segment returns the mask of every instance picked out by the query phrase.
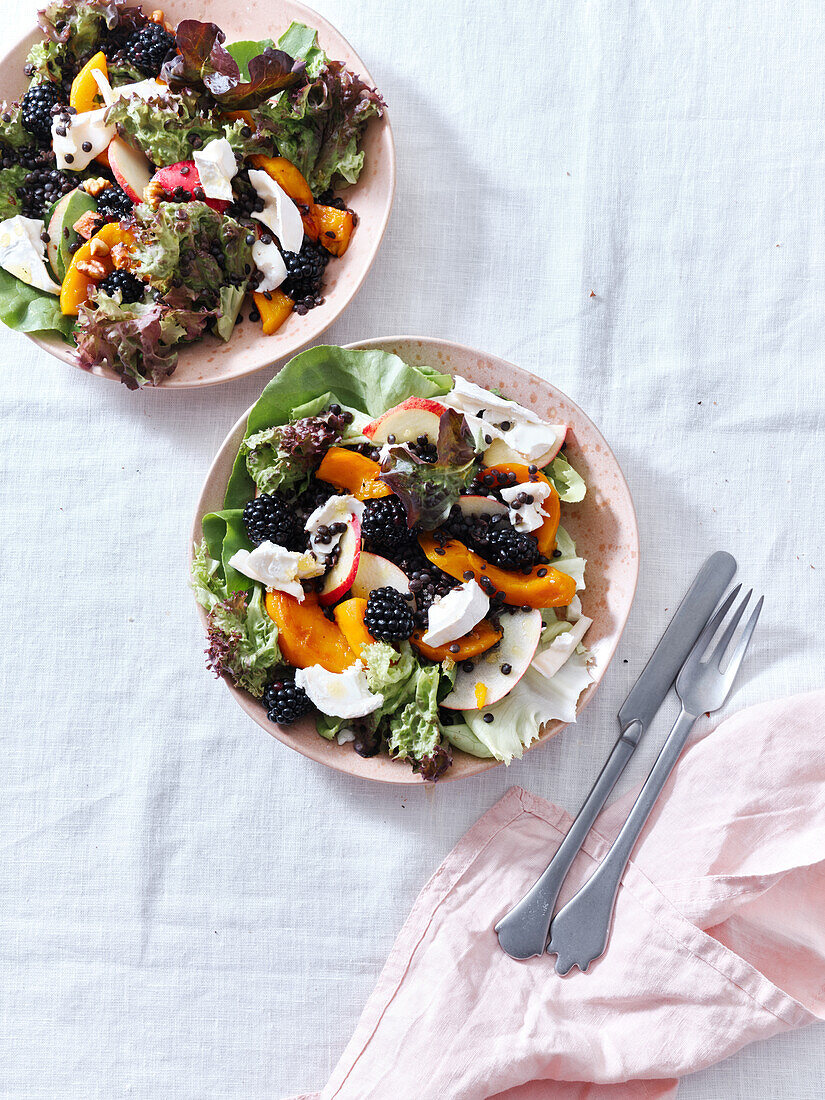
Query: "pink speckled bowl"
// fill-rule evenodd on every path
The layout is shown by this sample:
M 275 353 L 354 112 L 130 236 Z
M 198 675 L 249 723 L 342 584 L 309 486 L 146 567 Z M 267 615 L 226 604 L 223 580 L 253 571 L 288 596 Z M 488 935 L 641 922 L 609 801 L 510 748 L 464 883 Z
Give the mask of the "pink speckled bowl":
M 627 483 L 613 454 L 602 435 L 580 408 L 551 384 L 499 358 L 459 345 L 430 338 L 392 337 L 359 342 L 349 347 L 391 351 L 410 364 L 428 364 L 445 373 L 459 374 L 484 387 L 496 387 L 553 423 L 568 422 L 567 457 L 588 483 L 588 495 L 580 505 L 562 505 L 562 523 L 575 539 L 579 553 L 587 559 L 586 589 L 581 595 L 584 613 L 594 619 L 586 640 L 592 653 L 594 682 L 582 693 L 578 705 L 579 714 L 593 696 L 614 653 L 629 613 L 637 583 L 639 547 L 635 510 Z M 267 732 L 307 757 L 341 771 L 379 782 L 417 785 L 423 782 L 406 764 L 382 755 L 363 759 L 348 746 L 322 739 L 308 720 L 286 728 L 270 723 L 260 702 L 227 681 L 227 686 L 243 710 Z M 244 414 L 226 437 L 208 473 L 197 505 L 191 543 L 200 542 L 202 516 L 222 508 L 226 486 L 243 435 L 248 414 Z M 440 783 L 476 774 L 498 765 L 497 761 L 477 759 L 454 749 L 454 762 Z M 564 727 L 564 722 L 548 722 L 537 745 L 550 739 Z M 201 620 L 206 626 L 206 614 L 199 608 Z
M 277 333 L 264 337 L 259 326 L 248 322 L 236 328 L 228 344 L 210 335 L 181 351 L 177 370 L 157 389 L 185 389 L 219 384 L 250 374 L 289 357 L 318 338 L 340 316 L 358 292 L 376 256 L 389 219 L 395 185 L 395 151 L 389 119 L 385 111 L 384 118 L 371 120 L 364 142 L 365 165 L 357 184 L 342 193 L 360 220 L 345 256 L 330 261 L 325 280 L 323 304 L 302 317 L 293 313 Z M 361 60 L 341 34 L 319 14 L 294 0 L 245 0 L 231 5 L 217 0 L 171 0 L 160 5 L 169 21 L 176 24 L 187 17 L 216 23 L 226 32 L 227 42 L 277 37 L 295 20 L 318 29 L 320 44 L 333 59 L 340 60 L 375 87 L 375 82 Z M 7 52 L 0 63 L 0 101 L 15 101 L 26 87 L 23 66 L 31 46 L 43 36 L 35 28 Z M 35 334 L 29 337 L 41 348 L 67 364 L 79 367 L 72 348 L 55 336 Z M 92 373 L 119 381 L 115 373 L 98 367 Z

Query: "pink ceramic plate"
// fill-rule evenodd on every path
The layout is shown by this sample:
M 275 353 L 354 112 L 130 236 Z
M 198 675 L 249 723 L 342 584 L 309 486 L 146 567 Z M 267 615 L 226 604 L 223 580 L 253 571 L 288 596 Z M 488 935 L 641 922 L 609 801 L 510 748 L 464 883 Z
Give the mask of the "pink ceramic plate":
M 275 335 L 264 337 L 259 326 L 248 322 L 237 328 L 228 344 L 212 336 L 182 350 L 176 372 L 158 388 L 194 388 L 222 383 L 252 373 L 292 355 L 317 339 L 343 312 L 359 290 L 377 254 L 390 214 L 395 184 L 395 150 L 389 120 L 386 113 L 382 119 L 372 119 L 364 141 L 365 165 L 357 184 L 342 193 L 360 220 L 346 255 L 329 263 L 324 289 L 325 303 L 302 317 L 293 313 Z M 333 26 L 311 9 L 293 0 L 251 0 L 231 5 L 217 0 L 171 0 L 160 5 L 169 21 L 175 24 L 186 18 L 215 22 L 226 32 L 227 42 L 277 38 L 293 20 L 317 28 L 320 43 L 332 59 L 340 60 L 374 86 L 375 81 L 351 46 Z M 31 46 L 43 36 L 35 28 L 7 53 L 0 63 L 0 101 L 15 101 L 25 88 L 23 66 Z M 72 348 L 54 336 L 30 335 L 37 345 L 58 359 L 77 367 Z M 91 373 L 118 380 L 114 373 L 99 367 Z
M 498 387 L 551 422 L 568 422 L 567 458 L 586 480 L 588 491 L 585 500 L 579 505 L 563 505 L 562 521 L 576 541 L 578 552 L 587 559 L 586 589 L 581 595 L 584 612 L 594 620 L 585 639 L 592 653 L 594 682 L 581 695 L 578 705 L 579 714 L 592 697 L 614 653 L 630 610 L 638 576 L 638 530 L 631 494 L 617 462 L 602 435 L 580 408 L 551 384 L 503 360 L 457 344 L 428 338 L 394 337 L 360 342 L 349 347 L 390 351 L 412 365 L 428 364 L 445 373 L 459 374 L 485 388 Z M 273 725 L 259 702 L 227 681 L 227 686 L 242 709 L 267 732 L 304 755 L 343 772 L 380 782 L 417 785 L 423 782 L 405 763 L 392 761 L 386 754 L 364 759 L 357 755 L 349 744 L 343 746 L 321 739 L 310 720 L 288 727 Z M 226 486 L 243 434 L 248 414 L 244 414 L 225 439 L 208 473 L 197 507 L 191 541 L 200 542 L 202 516 L 222 508 Z M 477 774 L 497 765 L 497 761 L 477 759 L 454 749 L 454 763 L 439 783 Z M 549 722 L 537 744 L 547 741 L 565 726 L 561 721 Z M 199 607 L 201 620 L 206 627 L 206 613 Z

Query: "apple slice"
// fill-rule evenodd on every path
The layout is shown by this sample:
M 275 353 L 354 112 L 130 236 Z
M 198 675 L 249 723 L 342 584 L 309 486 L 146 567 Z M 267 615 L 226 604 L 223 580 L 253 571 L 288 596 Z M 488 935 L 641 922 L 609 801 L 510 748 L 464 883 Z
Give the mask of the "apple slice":
M 454 710 L 478 710 L 491 705 L 505 696 L 524 674 L 530 665 L 538 645 L 542 630 L 541 611 L 534 609 L 527 612 L 521 611 L 502 615 L 500 619 L 503 635 L 499 644 L 472 661 L 459 664 L 453 689 L 441 703 L 443 707 Z M 472 671 L 467 671 L 468 663 L 472 663 Z M 502 672 L 502 667 L 509 668 L 508 673 Z
M 411 594 L 408 578 L 401 569 L 387 559 L 378 555 L 365 551 L 360 554 L 360 559 L 356 576 L 352 584 L 352 596 L 358 598 L 368 598 L 370 592 L 381 587 L 391 587 L 405 595 Z
M 415 397 L 410 397 L 366 425 L 362 432 L 377 444 L 388 442 L 389 436 L 393 436 L 395 442 L 401 443 L 413 441 L 423 434 L 434 443 L 438 437 L 440 418 L 446 410 L 445 406 L 434 400 Z
M 319 601 L 324 607 L 334 604 L 354 586 L 361 556 L 361 529 L 358 517 L 351 515 L 346 531 L 342 534 L 338 546 L 339 553 L 337 560 L 325 577 L 319 596 Z
M 489 466 L 507 463 L 516 463 L 523 464 L 528 461 L 525 456 L 516 451 L 504 440 L 500 438 L 494 438 L 493 441 L 484 453 L 483 458 L 484 465 Z M 556 435 L 556 439 L 552 447 L 537 457 L 529 460 L 530 464 L 536 465 L 539 469 L 543 469 L 556 457 L 566 437 L 567 425 L 553 425 Z
M 195 199 L 195 190 L 201 187 L 201 183 L 198 169 L 194 161 L 181 162 L 158 169 L 151 181 L 159 183 L 171 197 L 187 197 L 190 201 Z M 224 213 L 231 203 L 227 201 L 204 197 L 199 199 L 218 213 Z
M 111 170 L 116 180 L 134 203 L 142 203 L 144 192 L 152 178 L 149 162 L 143 152 L 128 144 L 119 137 L 114 137 L 107 150 Z
M 494 498 L 481 495 L 467 495 L 459 498 L 457 506 L 466 519 L 475 519 L 481 515 L 494 516 L 506 516 L 510 510 L 506 505 Z

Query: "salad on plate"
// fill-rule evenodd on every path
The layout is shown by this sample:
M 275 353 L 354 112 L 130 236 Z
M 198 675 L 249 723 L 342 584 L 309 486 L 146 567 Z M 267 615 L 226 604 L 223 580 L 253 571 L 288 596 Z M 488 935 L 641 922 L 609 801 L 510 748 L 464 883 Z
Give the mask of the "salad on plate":
M 39 14 L 43 38 L 32 47 L 24 69 L 30 85 L 18 102 L 0 104 L 0 319 L 22 332 L 54 333 L 75 344 L 80 365 L 111 369 L 131 388 L 160 383 L 176 369 L 179 348 L 210 333 L 228 342 L 250 300 L 249 320 L 271 335 L 296 314 L 322 306 L 326 266 L 346 253 L 358 220 L 337 191 L 357 181 L 364 163 L 363 138 L 370 119 L 383 113 L 381 94 L 321 49 L 315 29 L 293 22 L 277 40 L 229 42 L 216 24 L 189 19 L 170 26 L 159 9 L 148 14 L 123 0 L 55 0 Z
M 539 737 L 544 722 L 575 721 L 578 696 L 592 680 L 584 638 L 591 621 L 582 611 L 585 564 L 564 526 L 562 513 L 585 497 L 585 483 L 563 454 L 567 425 L 546 423 L 531 410 L 463 378 L 412 365 L 385 351 L 318 346 L 295 356 L 271 382 L 251 410 L 220 511 L 202 517 L 203 538 L 193 549 L 192 586 L 208 622 L 207 665 L 261 702 L 270 721 L 284 727 L 311 716 L 318 734 L 366 757 L 385 752 L 428 780 L 437 780 L 452 765 L 452 749 L 508 763 Z

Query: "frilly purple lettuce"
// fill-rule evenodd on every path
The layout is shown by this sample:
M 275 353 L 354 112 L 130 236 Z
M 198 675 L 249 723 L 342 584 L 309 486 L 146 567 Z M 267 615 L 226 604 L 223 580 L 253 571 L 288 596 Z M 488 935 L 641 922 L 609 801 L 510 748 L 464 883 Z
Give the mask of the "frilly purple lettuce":
M 382 463 L 380 477 L 400 499 L 404 507 L 410 528 L 417 523 L 425 529 L 432 530 L 445 521 L 453 506 L 474 475 L 477 455 L 472 437 L 463 414 L 448 408 L 440 417 L 436 462 L 432 463 L 425 461 L 404 444 L 390 446 Z
M 98 291 L 87 304 L 81 306 L 76 334 L 79 364 L 86 369 L 102 366 L 113 370 L 130 389 L 151 385 L 157 385 L 172 374 L 177 366 L 179 345 L 196 340 L 201 337 L 212 318 L 212 313 L 171 308 L 164 302 L 123 303 Z
M 172 87 L 194 87 L 203 86 L 222 107 L 232 110 L 246 109 L 256 106 L 280 91 L 304 82 L 306 78 L 306 68 L 303 61 L 296 61 L 284 51 L 270 47 L 250 60 L 248 67 L 250 79 L 247 83 L 243 81 L 238 64 L 224 47 L 225 33 L 215 24 L 191 19 L 182 21 L 177 28 L 176 36 L 178 55 L 166 62 L 161 72 L 161 78 Z

